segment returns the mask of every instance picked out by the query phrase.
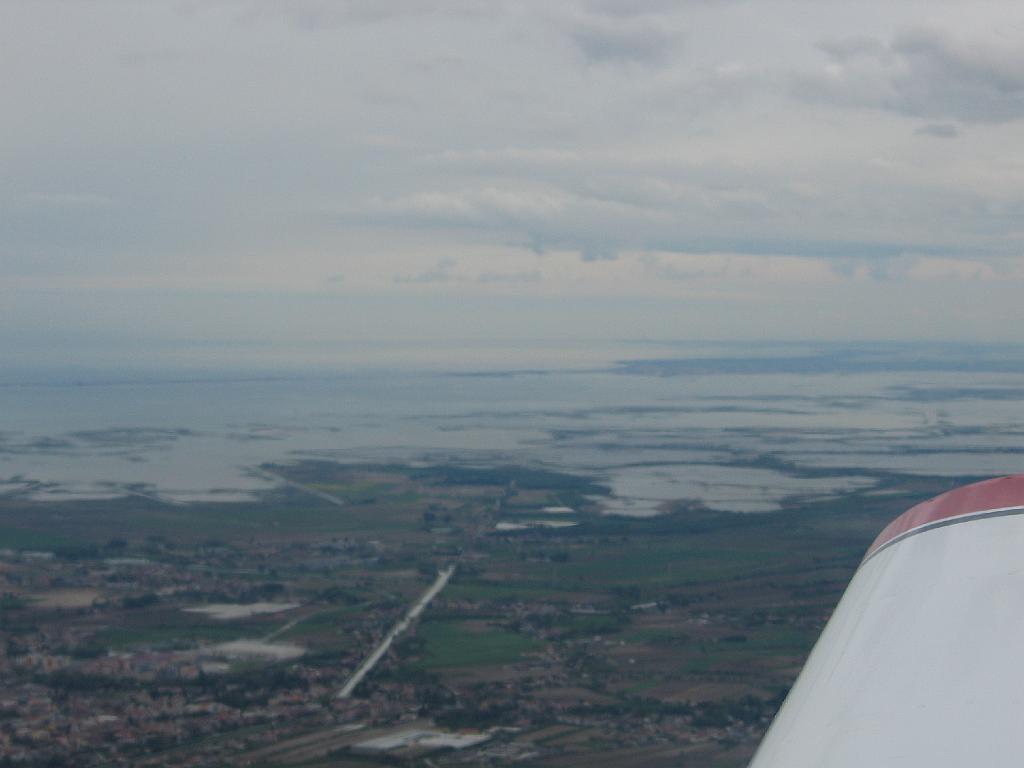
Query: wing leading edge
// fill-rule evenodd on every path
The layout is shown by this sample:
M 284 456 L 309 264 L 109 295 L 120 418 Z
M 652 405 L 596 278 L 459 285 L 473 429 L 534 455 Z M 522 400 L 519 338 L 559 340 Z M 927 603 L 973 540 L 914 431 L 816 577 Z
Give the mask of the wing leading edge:
M 1020 711 L 1024 700 L 1024 510 L 1024 474 L 971 484 L 917 505 L 892 522 L 872 544 L 753 759 L 750 768 L 854 768 L 899 766 L 903 768 L 960 768 L 965 765 L 1018 766 L 1024 745 Z

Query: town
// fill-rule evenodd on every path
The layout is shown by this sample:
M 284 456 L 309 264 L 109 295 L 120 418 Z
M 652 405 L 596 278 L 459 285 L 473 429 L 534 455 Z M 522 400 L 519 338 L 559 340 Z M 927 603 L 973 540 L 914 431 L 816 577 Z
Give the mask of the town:
M 6 499 L 0 505 L 0 765 L 233 765 L 248 766 L 407 764 L 651 765 L 744 766 L 879 524 L 935 485 L 927 478 L 890 477 L 888 495 L 839 499 L 769 515 L 738 515 L 670 504 L 659 517 L 639 519 L 598 515 L 594 501 L 604 490 L 586 478 L 533 468 L 401 467 L 307 462 L 261 469 L 281 477 L 280 489 L 254 504 L 169 505 L 141 497 L 56 503 Z

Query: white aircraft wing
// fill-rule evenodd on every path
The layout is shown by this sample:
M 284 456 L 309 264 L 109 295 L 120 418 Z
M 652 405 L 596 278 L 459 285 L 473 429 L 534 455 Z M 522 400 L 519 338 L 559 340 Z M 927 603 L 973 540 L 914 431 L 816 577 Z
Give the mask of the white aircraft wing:
M 753 759 L 750 768 L 995 768 L 1024 765 L 1024 475 L 989 480 L 960 488 L 913 507 L 890 524 L 872 544 Z

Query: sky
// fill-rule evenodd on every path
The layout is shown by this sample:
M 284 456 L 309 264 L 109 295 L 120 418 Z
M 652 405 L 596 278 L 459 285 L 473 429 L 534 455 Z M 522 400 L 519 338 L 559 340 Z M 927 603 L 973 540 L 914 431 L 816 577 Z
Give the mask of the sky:
M 28 365 L 54 359 L 197 353 L 221 345 L 281 350 L 307 345 L 535 339 L 565 342 L 617 339 L 833 339 L 1017 341 L 1024 305 L 1024 3 L 803 0 L 486 0 L 180 0 L 176 1 L 0 0 L 0 353 Z

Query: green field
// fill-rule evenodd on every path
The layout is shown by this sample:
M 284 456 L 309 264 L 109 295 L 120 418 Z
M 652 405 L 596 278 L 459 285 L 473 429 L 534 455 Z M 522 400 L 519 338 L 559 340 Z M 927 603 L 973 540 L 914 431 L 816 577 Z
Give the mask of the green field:
M 276 636 L 276 640 L 306 642 L 317 641 L 318 646 L 328 645 L 333 648 L 349 647 L 353 643 L 345 629 L 345 622 L 349 621 L 366 611 L 366 605 L 354 605 L 323 610 L 308 616 L 286 631 Z
M 101 630 L 92 637 L 91 643 L 114 651 L 143 646 L 158 646 L 169 647 L 179 645 L 218 643 L 252 636 L 252 632 L 238 626 L 194 626 L 190 627 L 115 628 Z
M 424 644 L 423 656 L 416 666 L 430 670 L 446 668 L 472 667 L 505 664 L 519 661 L 526 655 L 542 648 L 542 644 L 530 638 L 498 628 L 481 629 L 464 621 L 427 621 L 422 624 L 417 633 Z
M 32 530 L 11 526 L 0 526 L 0 549 L 31 550 L 48 550 L 72 543 L 66 537 L 38 530 Z
M 408 468 L 304 462 L 274 470 L 306 489 L 284 484 L 250 502 L 172 505 L 139 496 L 57 503 L 0 498 L 0 547 L 55 551 L 53 559 L 8 557 L 13 588 L 0 609 L 0 628 L 9 634 L 8 652 L 19 654 L 55 633 L 46 626 L 78 625 L 63 651 L 84 665 L 110 651 L 173 650 L 267 635 L 305 647 L 306 656 L 279 664 L 256 661 L 235 664 L 230 675 L 182 685 L 182 696 L 207 695 L 235 710 L 258 709 L 286 690 L 291 701 L 330 703 L 344 680 L 444 566 L 457 565 L 455 576 L 356 691 L 353 708 L 374 701 L 395 723 L 415 714 L 451 728 L 557 724 L 564 713 L 608 726 L 575 728 L 543 745 L 550 752 L 537 765 L 693 765 L 741 765 L 790 684 L 871 540 L 899 512 L 950 484 L 949 479 L 885 476 L 885 496 L 854 493 L 812 503 L 793 498 L 780 512 L 752 516 L 713 511 L 682 503 L 651 519 L 602 516 L 582 494 L 604 492 L 598 485 L 574 476 L 520 468 Z M 284 616 L 260 615 L 225 623 L 181 611 L 198 604 L 256 602 L 279 599 L 304 606 Z M 575 528 L 497 531 L 501 516 L 539 516 L 539 506 L 557 503 L 575 507 Z M 88 587 L 103 597 L 87 610 L 38 610 L 31 599 L 44 588 Z M 696 732 L 704 745 L 669 762 L 650 763 L 646 749 L 687 742 Z M 294 737 L 323 724 L 299 712 L 292 721 L 274 721 Z M 185 756 L 214 748 L 218 735 L 167 746 Z M 641 751 L 615 747 L 615 729 L 649 739 Z M 330 765 L 382 765 L 378 757 L 332 754 Z M 94 694 L 105 708 L 118 707 L 115 688 L 100 686 Z M 137 557 L 143 568 L 108 562 L 111 557 Z M 304 489 L 323 491 L 346 501 L 339 506 Z

